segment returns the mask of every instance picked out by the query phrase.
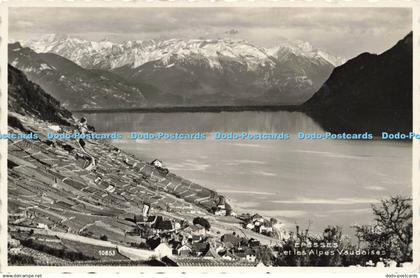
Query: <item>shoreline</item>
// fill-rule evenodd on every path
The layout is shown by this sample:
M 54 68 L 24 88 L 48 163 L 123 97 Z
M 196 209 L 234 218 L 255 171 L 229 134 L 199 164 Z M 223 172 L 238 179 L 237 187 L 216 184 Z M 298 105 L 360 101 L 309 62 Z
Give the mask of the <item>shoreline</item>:
M 75 110 L 69 110 L 73 113 L 85 113 L 89 114 L 102 113 L 134 113 L 138 112 L 145 113 L 192 113 L 209 112 L 213 113 L 228 112 L 242 112 L 246 111 L 265 112 L 283 111 L 296 112 L 301 112 L 300 105 L 264 105 L 260 106 L 248 105 L 242 106 L 182 106 L 160 107 L 144 107 L 122 108 L 91 108 Z

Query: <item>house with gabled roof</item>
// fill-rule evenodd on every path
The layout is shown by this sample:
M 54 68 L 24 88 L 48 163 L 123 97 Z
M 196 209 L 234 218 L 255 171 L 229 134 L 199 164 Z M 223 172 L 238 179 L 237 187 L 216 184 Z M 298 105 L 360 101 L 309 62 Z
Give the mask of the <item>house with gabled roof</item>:
M 192 252 L 192 246 L 188 244 L 181 244 L 183 245 L 179 245 L 179 246 L 176 250 L 177 255 L 182 256 L 190 256 Z

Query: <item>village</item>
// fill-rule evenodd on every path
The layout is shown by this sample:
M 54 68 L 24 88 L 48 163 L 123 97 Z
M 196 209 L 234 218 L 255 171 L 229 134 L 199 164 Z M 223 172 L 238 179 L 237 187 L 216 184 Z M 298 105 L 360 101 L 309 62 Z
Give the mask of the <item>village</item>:
M 10 113 L 9 132 L 33 132 L 39 134 L 39 140 L 32 140 L 16 138 L 9 141 L 8 169 L 9 173 L 9 252 L 18 261 L 24 257 L 30 261 L 35 260 L 37 264 L 96 264 L 105 263 L 123 264 L 127 263 L 177 265 L 244 265 L 248 266 L 269 265 L 275 255 L 275 246 L 287 233 L 272 228 L 278 222 L 274 219 L 267 219 L 257 214 L 236 214 L 222 195 L 169 172 L 160 160 L 145 162 L 123 152 L 106 141 L 84 140 L 83 147 L 77 140 L 49 139 L 43 135 L 51 131 L 72 132 L 71 127 L 61 127 L 29 117 Z M 35 254 L 30 260 L 25 254 Z

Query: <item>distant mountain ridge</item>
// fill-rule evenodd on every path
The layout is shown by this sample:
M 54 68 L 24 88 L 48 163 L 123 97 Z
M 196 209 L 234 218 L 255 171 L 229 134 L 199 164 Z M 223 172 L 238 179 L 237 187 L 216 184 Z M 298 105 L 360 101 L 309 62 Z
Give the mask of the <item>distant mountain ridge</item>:
M 60 101 L 62 105 L 68 109 L 95 108 L 126 107 L 140 107 L 145 105 L 146 101 L 140 89 L 128 83 L 117 75 L 107 72 L 103 72 L 99 70 L 94 70 L 84 69 L 71 61 L 56 54 L 50 53 L 36 53 L 31 49 L 26 47 L 22 47 L 19 43 L 9 44 L 8 51 L 9 61 L 11 65 L 23 71 L 31 81 L 37 83 L 48 93 Z
M 134 84 L 148 84 L 158 88 L 159 93 L 148 97 L 156 104 L 187 105 L 215 105 L 228 104 L 232 105 L 267 104 L 299 104 L 310 98 L 329 76 L 335 66 L 341 64 L 343 60 L 316 49 L 306 43 L 301 43 L 294 46 L 286 44 L 270 49 L 261 48 L 243 40 L 221 39 L 196 39 L 186 40 L 174 39 L 162 41 L 129 41 L 118 43 L 107 41 L 94 42 L 60 35 L 50 35 L 38 40 L 28 41 L 21 43 L 40 53 L 50 52 L 64 57 L 87 69 L 99 69 L 112 71 Z
M 269 62 L 270 58 L 275 58 L 275 54 L 280 50 L 287 51 L 297 56 L 304 56 L 315 59 L 323 63 L 327 62 L 334 66 L 338 66 L 344 63 L 345 59 L 331 55 L 324 51 L 313 47 L 310 43 L 301 41 L 281 43 L 276 47 L 265 49 L 254 45 L 246 40 L 234 39 L 193 39 L 185 40 L 179 39 L 159 40 L 128 40 L 120 43 L 116 43 L 105 39 L 100 41 L 90 41 L 69 36 L 70 35 L 50 34 L 44 36 L 37 40 L 32 40 L 22 41 L 21 44 L 28 47 L 39 53 L 49 52 L 58 54 L 71 60 L 85 68 L 93 68 L 112 69 L 128 65 L 133 67 L 137 67 L 149 62 L 160 60 L 167 61 L 171 56 L 176 54 L 185 57 L 192 54 L 200 54 L 204 56 L 215 58 L 222 54 L 233 57 L 241 57 L 243 62 L 251 66 L 259 63 L 263 64 Z M 215 59 L 211 66 L 220 66 Z M 259 62 L 253 58 L 262 58 Z
M 326 129 L 331 131 L 366 132 L 372 132 L 378 134 L 382 132 L 407 132 L 412 131 L 413 95 L 412 79 L 413 71 L 413 40 L 411 32 L 390 49 L 379 55 L 363 53 L 334 69 L 330 77 L 315 95 L 303 105 L 304 111 L 314 118 Z

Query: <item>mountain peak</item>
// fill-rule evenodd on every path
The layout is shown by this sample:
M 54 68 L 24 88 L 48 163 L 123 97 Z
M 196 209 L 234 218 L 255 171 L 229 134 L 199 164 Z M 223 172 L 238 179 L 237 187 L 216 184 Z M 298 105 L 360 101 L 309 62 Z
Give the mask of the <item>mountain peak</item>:
M 335 67 L 342 65 L 346 61 L 344 58 L 329 54 L 327 51 L 321 49 L 315 48 L 311 43 L 304 41 L 298 40 L 296 41 L 289 41 L 280 43 L 279 46 L 268 49 L 268 52 L 272 55 L 276 57 L 281 58 L 291 54 L 298 56 L 302 56 L 318 60 L 318 61 L 331 64 Z
M 297 47 L 301 49 L 302 51 L 306 52 L 310 52 L 314 51 L 314 47 L 309 42 L 305 41 L 297 41 L 296 43 Z
M 22 45 L 18 42 L 16 42 L 8 44 L 8 48 L 12 50 L 12 51 L 16 51 L 22 49 Z

